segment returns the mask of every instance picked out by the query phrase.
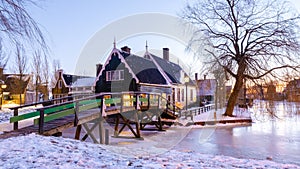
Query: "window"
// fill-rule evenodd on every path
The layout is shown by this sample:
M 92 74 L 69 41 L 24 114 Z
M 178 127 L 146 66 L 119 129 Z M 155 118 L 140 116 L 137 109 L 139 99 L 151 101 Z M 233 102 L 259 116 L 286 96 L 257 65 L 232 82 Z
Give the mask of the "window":
M 62 80 L 59 80 L 58 83 L 58 88 L 61 89 L 62 87 Z
M 113 71 L 107 71 L 106 74 L 106 81 L 117 81 L 124 80 L 124 70 L 115 70 Z
M 193 101 L 193 89 L 190 89 L 190 101 Z
M 178 87 L 177 92 L 177 101 L 180 102 L 180 89 Z

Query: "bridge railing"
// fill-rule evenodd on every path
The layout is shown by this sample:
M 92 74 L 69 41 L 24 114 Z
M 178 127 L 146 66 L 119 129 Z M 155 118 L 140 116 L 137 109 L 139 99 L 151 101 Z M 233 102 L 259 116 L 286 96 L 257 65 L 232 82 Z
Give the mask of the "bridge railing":
M 38 108 L 32 112 L 20 115 L 18 114 L 18 110 L 21 108 L 42 104 L 48 102 L 48 101 L 24 105 L 11 108 L 14 112 L 14 116 L 10 118 L 10 122 L 14 124 L 14 130 L 18 130 L 18 122 L 30 118 L 37 117 L 39 118 L 34 119 L 34 124 L 39 124 L 39 133 L 43 134 L 44 128 L 44 123 L 56 119 L 73 114 L 75 114 L 74 122 L 75 126 L 78 122 L 78 116 L 80 112 L 86 110 L 96 108 L 100 108 L 100 113 L 104 112 L 106 106 L 102 105 L 113 106 L 119 105 L 121 109 L 127 106 L 133 106 L 137 109 L 141 110 L 145 109 L 149 109 L 150 106 L 156 106 L 162 109 L 168 107 L 167 103 L 170 104 L 166 99 L 162 97 L 160 93 L 138 92 L 122 92 L 120 93 L 102 93 L 91 96 L 86 97 L 79 99 L 74 99 L 74 97 L 70 96 L 62 98 L 54 99 L 52 101 L 66 100 L 70 100 L 59 104 L 49 105 L 45 105 L 44 107 Z M 126 101 L 131 105 L 126 105 Z M 127 95 L 128 98 L 124 97 Z
M 189 108 L 190 109 L 180 111 L 179 116 L 180 117 L 184 116 L 185 118 L 186 120 L 188 116 L 189 118 L 190 116 L 191 120 L 193 120 L 193 116 L 200 115 L 201 113 L 205 113 L 206 112 L 214 109 L 215 104 L 208 104 L 201 107 L 199 107 Z
M 18 121 L 22 120 L 22 116 L 19 118 L 18 119 L 19 114 L 19 110 L 23 108 L 25 108 L 33 106 L 42 105 L 44 106 L 51 105 L 56 101 L 67 100 L 65 99 L 69 100 L 73 98 L 72 96 L 68 96 L 66 97 L 58 98 L 44 101 L 31 103 L 9 108 L 11 110 L 13 110 L 13 116 L 10 120 L 11 124 L 12 122 L 14 123 L 13 126 L 13 130 L 17 130 L 18 128 Z

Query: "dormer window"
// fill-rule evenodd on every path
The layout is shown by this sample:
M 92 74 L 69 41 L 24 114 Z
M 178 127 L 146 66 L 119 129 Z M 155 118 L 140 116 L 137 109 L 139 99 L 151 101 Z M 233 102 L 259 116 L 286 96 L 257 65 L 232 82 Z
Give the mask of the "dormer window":
M 113 71 L 107 71 L 106 74 L 106 81 L 117 81 L 124 80 L 124 70 L 115 70 Z

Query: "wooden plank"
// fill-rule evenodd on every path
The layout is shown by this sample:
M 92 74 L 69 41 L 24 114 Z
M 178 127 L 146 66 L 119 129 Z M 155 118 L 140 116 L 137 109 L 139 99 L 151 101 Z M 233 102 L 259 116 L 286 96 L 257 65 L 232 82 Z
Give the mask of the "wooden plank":
M 38 111 L 33 111 L 35 112 L 26 113 L 28 114 L 23 114 L 18 116 L 14 116 L 10 118 L 10 123 L 16 122 L 19 121 L 26 119 L 27 119 L 41 115 L 40 114 L 40 112 Z
M 74 105 L 74 103 L 70 103 L 70 104 L 63 105 L 47 109 L 45 109 L 45 114 L 48 114 L 60 111 L 67 109 L 74 108 L 75 103 Z
M 84 105 L 94 103 L 96 102 L 99 103 L 101 102 L 101 99 L 95 99 L 91 100 L 84 100 L 79 102 L 80 105 Z
M 148 98 L 139 98 L 139 101 L 146 102 L 148 102 Z
M 73 108 L 74 109 L 70 109 L 62 111 L 57 113 L 51 114 L 47 116 L 44 117 L 44 122 L 48 122 L 56 119 L 61 118 L 65 116 L 67 116 L 71 114 L 75 114 L 75 109 Z M 35 119 L 34 122 L 34 124 L 39 124 L 39 119 Z
M 121 103 L 121 98 L 112 98 L 110 99 L 105 99 L 105 104 L 110 104 L 117 103 Z
M 27 119 L 35 117 L 40 115 L 40 111 L 35 111 L 33 112 L 32 112 L 24 114 L 17 116 L 15 116 L 10 118 L 10 123 L 11 123 L 24 120 Z M 54 108 L 46 109 L 44 112 L 44 114 L 48 114 L 63 110 L 67 109 L 72 108 L 74 107 L 74 103 L 70 103 L 72 104 L 61 105 L 63 106 L 58 106 Z
M 66 110 L 53 114 L 46 116 L 45 116 L 44 120 L 45 118 L 44 122 L 52 121 L 53 120 L 66 116 L 73 114 L 75 114 L 75 109 L 73 108 L 74 109 L 70 109 Z
M 79 112 L 87 110 L 92 109 L 99 107 L 99 103 L 98 102 L 95 102 L 85 105 L 79 107 Z

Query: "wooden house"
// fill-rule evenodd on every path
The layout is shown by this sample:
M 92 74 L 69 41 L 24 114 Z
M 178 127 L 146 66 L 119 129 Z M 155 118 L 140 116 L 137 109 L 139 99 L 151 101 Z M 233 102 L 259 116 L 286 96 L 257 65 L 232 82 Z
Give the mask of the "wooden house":
M 176 104 L 179 106 L 183 107 L 187 104 L 190 104 L 196 101 L 196 86 L 179 65 L 169 61 L 169 48 L 163 48 L 163 58 L 157 56 L 149 52 L 146 45 L 146 52 L 143 57 L 132 54 L 129 47 L 125 46 L 120 50 L 114 47 L 98 75 L 95 87 L 96 93 L 105 92 L 116 92 L 133 91 L 150 92 L 161 93 L 163 97 Z M 184 82 L 186 78 L 188 82 Z
M 55 84 L 53 88 L 52 89 L 52 98 L 55 99 L 70 96 L 88 95 L 92 95 L 94 92 L 94 87 L 95 77 L 84 76 L 80 76 L 68 74 L 64 74 L 62 68 L 55 73 L 57 74 Z M 67 99 L 63 100 L 61 102 L 69 100 Z
M 295 79 L 291 81 L 287 84 L 285 91 L 285 93 L 287 101 L 296 102 L 300 102 L 300 79 Z
M 29 74 L 25 74 L 21 75 L 17 74 L 4 74 L 3 72 L 3 68 L 0 68 L 0 81 L 4 84 L 1 84 L 1 103 L 3 105 L 12 105 L 16 104 L 18 105 L 28 103 L 28 101 L 26 98 L 26 97 L 28 90 L 28 86 L 31 79 L 31 75 Z M 4 89 L 2 86 L 5 86 Z
M 197 95 L 200 102 L 200 104 L 211 103 L 215 102 L 214 101 L 216 90 L 216 80 L 214 79 L 209 79 L 203 78 L 205 79 L 196 80 L 198 89 L 197 91 Z

